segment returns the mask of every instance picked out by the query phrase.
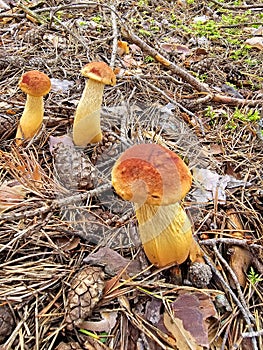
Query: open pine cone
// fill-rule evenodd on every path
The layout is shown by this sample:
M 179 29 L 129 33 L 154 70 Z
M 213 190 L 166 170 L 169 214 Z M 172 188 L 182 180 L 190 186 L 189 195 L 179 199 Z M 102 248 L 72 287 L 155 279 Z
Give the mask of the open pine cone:
M 93 310 L 97 304 L 100 300 L 103 292 L 104 286 L 104 274 L 103 270 L 99 267 L 86 266 L 75 275 L 72 280 L 70 286 L 70 290 L 68 294 L 67 308 L 66 311 L 65 321 L 67 324 L 67 329 L 72 330 L 80 322 L 84 320 L 91 315 Z
M 53 156 L 53 160 L 55 172 L 58 179 L 63 186 L 69 190 L 75 191 L 80 190 L 89 190 L 93 188 L 95 183 L 96 175 L 96 169 L 92 164 L 87 156 L 80 150 L 75 147 L 71 139 L 65 136 L 62 138 L 50 137 L 51 152 Z

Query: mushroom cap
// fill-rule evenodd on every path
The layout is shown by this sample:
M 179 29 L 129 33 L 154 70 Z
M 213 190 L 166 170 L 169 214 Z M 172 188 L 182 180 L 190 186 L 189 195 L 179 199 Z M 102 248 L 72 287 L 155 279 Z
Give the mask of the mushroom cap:
M 84 77 L 89 78 L 96 81 L 106 85 L 110 85 L 114 86 L 116 83 L 116 77 L 112 69 L 104 62 L 91 62 L 87 64 L 81 69 L 81 73 Z
M 35 97 L 40 97 L 45 95 L 50 91 L 51 87 L 51 82 L 48 76 L 44 73 L 36 70 L 32 70 L 27 72 L 22 75 L 19 81 L 19 86 L 21 90 L 27 94 L 28 94 Z
M 125 151 L 116 162 L 112 170 L 112 183 L 117 194 L 125 200 L 131 201 L 142 204 L 157 205 L 168 205 L 180 201 L 187 193 L 190 189 L 192 182 L 192 177 L 189 169 L 182 159 L 176 154 L 163 146 L 156 144 L 140 144 L 133 146 Z

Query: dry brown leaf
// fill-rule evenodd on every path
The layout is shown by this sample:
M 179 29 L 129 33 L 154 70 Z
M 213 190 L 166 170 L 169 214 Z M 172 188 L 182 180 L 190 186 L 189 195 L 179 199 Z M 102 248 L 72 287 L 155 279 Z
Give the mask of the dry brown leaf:
M 186 46 L 181 44 L 173 43 L 164 43 L 160 45 L 161 49 L 162 49 L 167 52 L 170 53 L 172 52 L 180 54 L 189 55 L 191 54 L 191 50 Z
M 217 313 L 213 303 L 210 298 L 210 297 L 202 293 L 184 293 L 180 294 L 174 303 L 172 303 L 172 309 L 174 318 L 181 320 L 183 327 L 185 331 L 190 333 L 194 340 L 197 345 L 202 347 L 209 348 L 208 329 L 208 325 L 207 320 L 212 317 L 217 319 Z M 184 338 L 184 333 L 182 335 Z
M 123 257 L 118 253 L 112 249 L 105 247 L 101 247 L 97 252 L 89 254 L 84 260 L 85 263 L 96 265 L 97 264 L 101 265 L 106 266 L 107 272 L 112 275 L 116 274 L 122 270 L 124 270 L 130 275 L 135 275 L 141 271 L 140 263 L 136 260 L 131 260 Z
M 182 320 L 178 318 L 174 318 L 172 319 L 169 314 L 166 311 L 164 314 L 164 323 L 168 331 L 173 335 L 176 340 L 176 345 L 178 349 L 183 350 L 203 350 L 203 347 L 199 346 L 194 338 L 189 331 L 188 331 L 184 328 Z
M 26 195 L 27 191 L 18 181 L 11 181 L 7 182 L 6 180 L 0 187 L 0 212 L 2 212 L 7 209 L 22 202 L 24 199 Z
M 137 67 L 141 65 L 143 63 L 139 61 L 137 61 L 130 55 L 124 55 L 123 58 L 122 62 L 126 68 Z
M 254 48 L 256 48 L 260 50 L 263 50 L 263 37 L 261 36 L 256 36 L 258 37 L 254 37 L 246 40 L 245 43 L 245 44 L 249 45 Z
M 74 237 L 70 239 L 66 237 L 58 237 L 60 238 L 56 238 L 55 242 L 58 247 L 63 251 L 69 251 L 74 249 L 78 246 L 80 242 L 80 238 L 78 237 Z
M 245 287 L 247 281 L 246 274 L 249 267 L 252 261 L 252 257 L 251 253 L 247 248 L 238 246 L 232 246 L 231 251 L 231 255 L 230 259 L 229 264 L 236 276 L 240 285 L 243 287 Z M 231 230 L 236 230 L 230 234 L 234 237 L 232 238 L 243 239 L 245 234 L 242 233 L 243 227 L 241 222 L 237 214 L 232 210 L 227 211 L 228 217 L 227 224 L 227 228 Z M 235 283 L 230 276 L 230 284 L 232 288 L 236 288 Z

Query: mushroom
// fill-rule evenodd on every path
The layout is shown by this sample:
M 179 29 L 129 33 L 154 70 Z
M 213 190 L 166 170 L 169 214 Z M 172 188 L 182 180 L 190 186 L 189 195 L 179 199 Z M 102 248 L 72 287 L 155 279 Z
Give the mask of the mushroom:
M 40 128 L 42 124 L 44 113 L 44 107 L 43 96 L 47 94 L 50 90 L 51 86 L 50 80 L 48 76 L 42 72 L 35 70 L 24 73 L 20 79 L 19 84 L 20 89 L 27 94 L 26 104 L 21 118 L 18 125 L 16 136 L 16 142 L 18 146 L 25 140 L 31 139 L 37 133 Z
M 112 184 L 117 194 L 125 200 L 131 201 L 135 203 L 135 209 L 139 227 L 139 232 L 145 253 L 151 263 L 159 267 L 166 266 L 172 264 L 178 265 L 182 263 L 190 256 L 192 261 L 197 261 L 202 255 L 201 250 L 193 238 L 190 220 L 184 210 L 179 203 L 186 194 L 190 190 L 192 179 L 190 171 L 181 158 L 173 152 L 160 145 L 154 144 L 141 144 L 133 146 L 125 151 L 116 162 L 112 170 Z
M 100 112 L 102 101 L 104 86 L 106 84 L 114 86 L 116 83 L 116 77 L 112 69 L 104 62 L 92 62 L 87 64 L 82 68 L 81 73 L 83 76 L 87 78 L 85 87 L 75 113 L 73 128 L 73 140 L 76 146 L 85 146 L 90 143 L 96 143 L 102 140 L 102 135 L 100 123 Z

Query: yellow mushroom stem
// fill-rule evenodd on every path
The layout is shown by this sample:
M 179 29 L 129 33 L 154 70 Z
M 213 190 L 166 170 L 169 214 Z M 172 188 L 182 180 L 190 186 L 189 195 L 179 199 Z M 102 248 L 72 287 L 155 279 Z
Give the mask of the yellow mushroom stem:
M 39 131 L 43 121 L 44 111 L 44 104 L 42 96 L 38 97 L 32 96 L 27 93 L 27 97 L 24 110 L 17 129 L 16 138 L 16 142 L 18 145 L 22 143 L 23 140 L 33 138 L 35 134 Z
M 94 143 L 98 142 L 102 140 L 102 135 L 100 121 L 100 115 L 104 88 L 105 84 L 95 81 L 92 79 L 88 79 L 76 110 L 73 127 L 73 140 L 76 146 L 85 146 L 90 143 Z
M 184 210 L 178 202 L 167 206 L 157 206 L 145 204 L 141 205 L 135 204 L 136 215 L 139 225 L 139 232 L 145 253 L 151 263 L 159 267 L 163 267 L 172 264 L 182 264 L 189 256 L 192 262 L 203 261 L 201 250 L 195 241 L 192 234 L 191 222 Z

